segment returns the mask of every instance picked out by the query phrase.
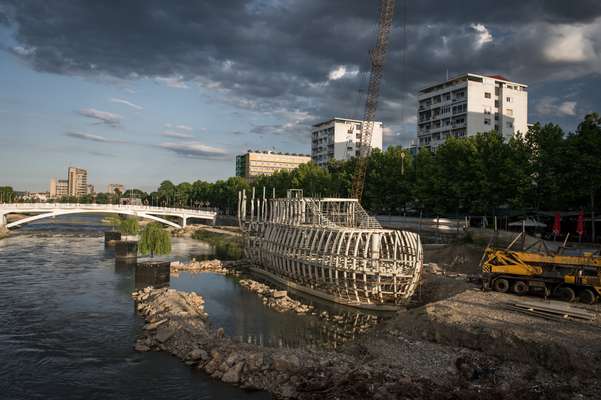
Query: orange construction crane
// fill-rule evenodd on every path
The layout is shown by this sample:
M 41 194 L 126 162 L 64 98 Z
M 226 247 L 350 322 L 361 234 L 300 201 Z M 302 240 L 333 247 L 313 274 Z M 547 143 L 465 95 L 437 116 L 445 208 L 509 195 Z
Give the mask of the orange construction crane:
M 383 67 L 389 39 L 389 35 L 391 28 L 395 5 L 395 0 L 381 0 L 380 5 L 379 26 L 376 46 L 370 52 L 371 66 L 369 83 L 364 115 L 359 143 L 359 155 L 356 165 L 352 183 L 352 188 L 351 197 L 361 200 L 364 189 L 368 158 L 371 151 L 371 142 L 377 104 L 380 91 L 380 84 L 383 73 Z

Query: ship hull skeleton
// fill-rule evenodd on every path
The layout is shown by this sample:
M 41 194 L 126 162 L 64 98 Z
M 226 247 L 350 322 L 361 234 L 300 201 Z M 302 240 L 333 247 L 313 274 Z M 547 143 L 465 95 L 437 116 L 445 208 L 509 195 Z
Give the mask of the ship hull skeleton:
M 291 288 L 338 303 L 361 308 L 391 310 L 399 308 L 413 295 L 420 278 L 423 265 L 423 252 L 419 236 L 414 233 L 395 230 L 383 229 L 377 221 L 366 213 L 356 199 L 324 198 L 303 197 L 301 190 L 289 190 L 286 198 L 266 198 L 264 189 L 261 197 L 255 196 L 254 188 L 249 199 L 245 191 L 239 193 L 238 215 L 245 242 L 245 255 L 254 265 L 254 271 Z

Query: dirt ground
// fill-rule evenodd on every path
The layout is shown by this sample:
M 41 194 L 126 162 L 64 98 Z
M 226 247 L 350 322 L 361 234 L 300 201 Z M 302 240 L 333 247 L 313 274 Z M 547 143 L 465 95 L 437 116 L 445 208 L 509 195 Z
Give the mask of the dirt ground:
M 425 262 L 438 264 L 438 274 L 424 273 L 420 287 L 410 307 L 382 323 L 365 336 L 347 344 L 342 350 L 372 365 L 378 365 L 378 370 L 400 371 L 410 385 L 401 384 L 393 385 L 383 377 L 380 384 L 389 386 L 382 398 L 464 398 L 571 399 L 601 399 L 601 306 L 571 305 L 596 313 L 596 319 L 591 322 L 549 320 L 507 309 L 503 303 L 525 299 L 514 295 L 482 291 L 479 284 L 466 281 L 468 277 L 478 274 L 483 247 L 472 244 L 456 244 L 425 249 Z M 349 382 L 349 397 L 354 389 L 365 377 L 356 377 L 355 382 Z M 528 301 L 545 303 L 542 298 L 528 297 Z M 371 376 L 372 384 L 378 384 L 379 377 Z

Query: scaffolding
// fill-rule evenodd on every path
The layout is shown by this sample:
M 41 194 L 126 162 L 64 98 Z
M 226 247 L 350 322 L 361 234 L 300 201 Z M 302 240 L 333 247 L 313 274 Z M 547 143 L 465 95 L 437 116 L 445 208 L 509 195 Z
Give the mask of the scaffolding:
M 339 303 L 363 308 L 384 309 L 395 309 L 409 299 L 416 289 L 423 266 L 423 252 L 419 236 L 414 233 L 382 228 L 376 219 L 368 215 L 356 199 L 324 198 L 303 197 L 302 190 L 289 190 L 286 198 L 266 198 L 264 188 L 261 196 L 257 196 L 254 188 L 250 197 L 242 190 L 239 194 L 238 217 L 245 241 L 245 255 L 256 267 L 257 272 L 295 289 Z

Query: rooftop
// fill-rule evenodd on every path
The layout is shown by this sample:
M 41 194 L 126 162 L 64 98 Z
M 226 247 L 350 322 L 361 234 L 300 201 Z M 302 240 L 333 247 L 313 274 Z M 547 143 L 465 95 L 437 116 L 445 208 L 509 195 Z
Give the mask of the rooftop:
M 365 121 L 347 118 L 334 117 L 330 119 L 323 122 L 318 123 L 312 126 L 314 127 L 318 127 L 323 125 L 328 124 L 332 122 L 337 120 L 340 121 L 346 121 L 358 123 L 362 123 Z M 377 123 L 381 124 L 381 122 L 377 121 L 374 122 Z
M 250 149 L 244 154 L 249 153 L 253 153 L 257 154 L 258 153 L 263 154 L 284 155 L 293 156 L 310 157 L 310 155 L 298 153 L 280 152 L 273 151 L 269 150 L 252 150 Z
M 502 75 L 498 74 L 488 75 L 482 75 L 471 73 L 465 73 L 450 78 L 444 81 L 433 84 L 426 86 L 419 90 L 419 92 L 428 92 L 437 87 L 449 83 L 453 83 L 453 82 L 461 79 L 470 77 L 483 78 L 487 77 L 488 78 L 520 85 L 520 86 L 527 87 L 527 85 L 520 83 L 514 82 L 510 80 Z

